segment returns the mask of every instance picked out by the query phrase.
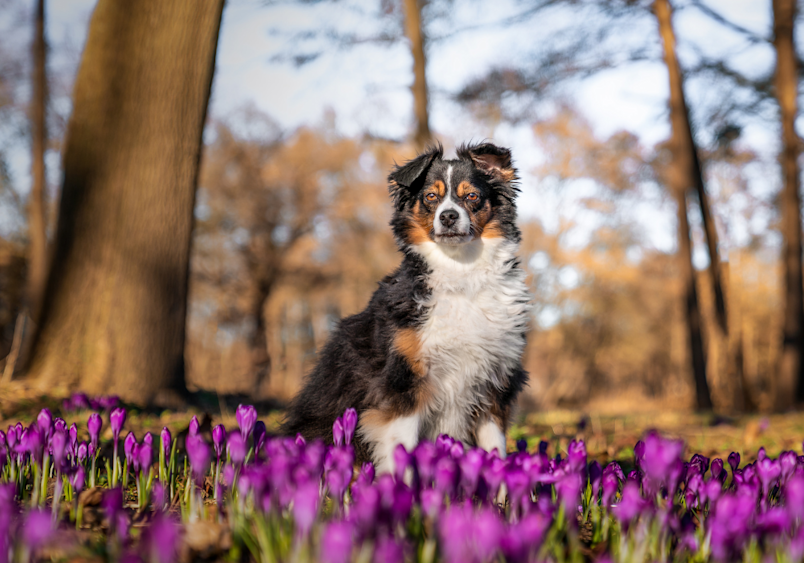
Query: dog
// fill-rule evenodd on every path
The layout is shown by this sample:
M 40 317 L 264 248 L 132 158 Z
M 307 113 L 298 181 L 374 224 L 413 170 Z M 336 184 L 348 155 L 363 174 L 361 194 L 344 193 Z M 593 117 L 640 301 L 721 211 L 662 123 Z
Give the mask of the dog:
M 410 452 L 423 437 L 434 441 L 441 433 L 506 457 L 506 432 L 514 402 L 528 379 L 521 362 L 529 323 L 531 298 L 517 253 L 521 237 L 516 221 L 517 174 L 508 149 L 484 143 L 459 147 L 456 159 L 444 159 L 440 143 L 389 173 L 388 180 L 394 211 L 390 226 L 404 258 L 396 271 L 382 280 L 365 310 L 341 321 L 320 354 L 320 358 L 290 406 L 283 430 L 290 435 L 300 434 L 307 439 L 321 437 L 332 442 L 332 423 L 350 406 L 360 414 L 354 442 L 357 460 L 372 460 L 378 472 L 393 471 L 393 452 L 400 443 Z

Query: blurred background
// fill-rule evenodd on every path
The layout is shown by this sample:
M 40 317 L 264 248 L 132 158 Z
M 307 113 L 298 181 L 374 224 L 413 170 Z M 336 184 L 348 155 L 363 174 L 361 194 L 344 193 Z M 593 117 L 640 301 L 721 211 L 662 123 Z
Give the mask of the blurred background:
M 340 318 L 363 310 L 378 281 L 401 261 L 388 227 L 391 210 L 384 179 L 393 163 L 411 158 L 428 142 L 441 141 L 449 155 L 460 143 L 487 139 L 511 149 L 521 177 L 522 257 L 534 295 L 532 330 L 527 345 L 525 368 L 531 373 L 521 404 L 524 411 L 563 407 L 603 413 L 711 409 L 718 413 L 787 410 L 796 406 L 802 387 L 804 309 L 802 305 L 799 139 L 795 131 L 802 51 L 796 51 L 796 2 L 763 0 L 230 0 L 223 8 L 193 200 L 182 361 L 163 378 L 155 367 L 147 394 L 112 382 L 126 379 L 138 387 L 142 368 L 128 369 L 120 353 L 104 377 L 87 377 L 86 341 L 80 351 L 54 344 L 58 333 L 80 330 L 59 325 L 47 311 L 67 301 L 73 314 L 94 310 L 74 326 L 88 327 L 99 314 L 90 294 L 58 290 L 65 270 L 50 267 L 69 260 L 67 220 L 77 213 L 76 198 L 61 193 L 76 177 L 69 166 L 76 92 L 107 83 L 102 73 L 78 75 L 96 4 L 90 0 L 31 1 L 0 0 L 0 372 L 5 386 L 44 381 L 55 391 L 116 392 L 131 401 L 170 402 L 158 390 L 169 378 L 173 389 L 287 401 L 316 360 L 316 352 Z M 104 334 L 126 332 L 134 322 L 106 318 Z M 41 357 L 57 353 L 58 375 L 44 375 Z M 161 325 L 159 308 L 151 307 L 150 327 Z M 154 18 L 149 25 L 180 26 Z

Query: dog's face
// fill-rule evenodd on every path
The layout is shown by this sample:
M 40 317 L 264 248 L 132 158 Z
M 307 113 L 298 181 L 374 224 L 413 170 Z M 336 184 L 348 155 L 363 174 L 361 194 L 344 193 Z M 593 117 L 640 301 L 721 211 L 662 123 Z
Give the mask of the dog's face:
M 428 242 L 446 246 L 459 246 L 481 238 L 511 238 L 518 241 L 519 233 L 515 225 L 516 170 L 512 167 L 510 150 L 489 143 L 459 148 L 457 160 L 445 160 L 440 146 L 431 149 L 401 167 L 397 166 L 389 176 L 389 189 L 394 200 L 395 210 L 392 226 L 398 241 L 403 248 Z

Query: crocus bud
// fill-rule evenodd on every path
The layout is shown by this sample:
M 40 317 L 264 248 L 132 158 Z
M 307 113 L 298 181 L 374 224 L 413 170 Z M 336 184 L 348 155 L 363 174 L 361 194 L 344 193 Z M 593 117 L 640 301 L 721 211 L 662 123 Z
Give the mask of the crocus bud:
M 53 417 L 51 412 L 48 408 L 43 408 L 40 412 L 37 417 L 37 425 L 44 439 L 47 440 L 51 433 L 53 421 Z
M 213 428 L 212 432 L 213 444 L 216 454 L 217 460 L 219 461 L 223 452 L 223 449 L 226 442 L 226 430 L 223 424 L 219 424 Z
M 81 442 L 77 449 L 77 458 L 80 463 L 82 463 L 87 459 L 88 453 L 88 446 L 86 442 Z
M 134 449 L 137 443 L 136 437 L 133 432 L 129 432 L 126 437 L 124 441 L 124 452 L 126 460 L 130 464 L 134 461 L 133 459 Z
M 251 435 L 257 419 L 257 410 L 251 405 L 244 405 L 240 404 L 236 411 L 236 419 L 244 439 L 247 440 Z
M 163 427 L 160 436 L 161 444 L 164 455 L 166 459 L 170 456 L 171 447 L 172 443 L 172 437 L 170 432 L 167 427 Z
M 74 456 L 77 446 L 78 442 L 77 437 L 78 439 L 77 432 L 78 434 L 77 424 L 73 423 L 69 429 L 69 437 L 70 445 Z
M 110 424 L 113 434 L 114 440 L 117 441 L 126 419 L 126 410 L 123 408 L 116 408 L 111 412 L 110 417 Z
M 22 531 L 22 540 L 29 549 L 34 549 L 41 545 L 51 534 L 53 529 L 53 521 L 50 514 L 43 510 L 35 509 L 28 514 L 25 520 Z
M 141 472 L 146 473 L 149 471 L 152 464 L 153 452 L 151 444 L 144 443 L 139 447 L 138 456 L 138 464 Z
M 84 486 L 85 480 L 85 473 L 84 469 L 82 465 L 78 465 L 75 471 L 70 477 L 70 483 L 75 491 L 76 495 L 80 493 Z
M 265 423 L 259 420 L 255 424 L 253 433 L 254 439 L 254 445 L 255 451 L 259 451 L 265 443 L 267 435 L 267 431 Z
M 340 417 L 335 420 L 333 427 L 333 441 L 336 446 L 340 446 L 343 444 L 344 432 L 343 423 Z
M 143 438 L 142 443 L 150 446 L 153 447 L 153 437 L 151 433 L 150 432 L 146 432 Z
M 194 415 L 190 421 L 188 431 L 190 435 L 197 435 L 199 431 L 200 424 L 198 419 L 196 415 Z
M 88 430 L 90 437 L 90 442 L 97 451 L 99 437 L 102 427 L 103 423 L 100 415 L 96 413 L 92 413 L 88 419 Z
M 54 462 L 54 466 L 57 470 L 61 469 L 66 457 L 66 449 L 68 442 L 68 437 L 65 430 L 55 429 L 50 440 L 50 446 L 52 453 Z
M 343 418 L 344 434 L 345 442 L 347 445 L 351 444 L 357 424 L 358 416 L 356 411 L 354 408 L 350 408 L 345 411 Z
M 210 459 L 210 448 L 200 435 L 196 435 L 188 434 L 186 441 L 186 449 L 192 471 L 198 482 L 203 479 L 209 467 Z

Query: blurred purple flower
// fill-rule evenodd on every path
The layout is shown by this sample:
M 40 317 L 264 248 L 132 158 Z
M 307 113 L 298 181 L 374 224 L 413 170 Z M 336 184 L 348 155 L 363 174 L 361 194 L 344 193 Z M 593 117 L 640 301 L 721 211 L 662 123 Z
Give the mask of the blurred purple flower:
M 48 408 L 43 408 L 40 412 L 37 417 L 37 425 L 45 441 L 49 439 L 53 425 L 53 416 L 51 412 Z
M 158 513 L 149 526 L 144 532 L 142 542 L 145 549 L 150 555 L 149 561 L 157 563 L 172 563 L 178 560 L 179 542 L 181 535 L 181 530 L 179 525 L 168 516 Z
M 632 521 L 641 514 L 646 505 L 644 500 L 641 495 L 638 485 L 632 481 L 628 481 L 625 485 L 622 494 L 622 498 L 619 504 L 613 510 L 615 516 L 620 522 L 624 529 L 627 529 Z
M 599 462 L 595 460 L 589 465 L 588 469 L 589 481 L 591 486 L 593 503 L 596 503 L 597 501 L 602 479 L 603 470 Z
M 658 490 L 662 483 L 667 482 L 676 463 L 680 458 L 684 448 L 683 441 L 677 440 L 665 439 L 656 432 L 652 430 L 645 438 L 645 446 L 644 459 L 642 464 L 642 468 L 653 490 Z
M 114 408 L 118 405 L 120 401 L 119 397 L 115 395 L 109 396 L 102 396 L 97 399 L 97 406 L 103 410 L 108 411 Z
M 42 442 L 41 435 L 38 428 L 29 427 L 24 429 L 20 442 L 18 447 L 24 452 L 28 452 L 36 462 L 40 462 L 42 459 L 44 451 L 44 445 Z
M 727 475 L 724 469 L 724 463 L 722 459 L 717 458 L 712 461 L 710 470 L 712 478 L 721 482 L 721 483 L 725 481 Z
M 568 446 L 568 457 L 567 457 L 569 465 L 571 471 L 576 473 L 586 468 L 587 460 L 587 454 L 585 444 L 582 440 L 572 440 Z
M 781 474 L 781 465 L 778 460 L 774 460 L 768 457 L 764 457 L 756 463 L 756 472 L 762 484 L 763 490 L 763 496 L 766 497 L 770 492 L 772 487 L 778 479 Z
M 124 538 L 127 532 L 125 514 L 123 510 L 123 492 L 120 486 L 112 489 L 108 489 L 104 491 L 101 504 L 106 514 L 111 533 L 117 533 L 119 537 Z
M 319 486 L 317 482 L 312 480 L 300 485 L 297 489 L 294 496 L 293 511 L 293 515 L 299 537 L 307 537 L 317 515 L 320 498 Z
M 227 450 L 231 463 L 237 466 L 243 463 L 247 454 L 247 445 L 240 431 L 235 430 L 229 434 L 227 442 Z
M 413 456 L 409 454 L 403 444 L 398 444 L 393 451 L 394 475 L 398 479 L 403 479 L 406 471 L 412 462 Z
M 568 473 L 555 483 L 557 500 L 564 506 L 568 514 L 572 514 L 579 504 L 580 500 L 582 485 L 582 479 L 580 473 Z
M 437 461 L 434 471 L 434 479 L 435 487 L 440 493 L 450 496 L 454 494 L 457 483 L 458 475 L 458 469 L 454 460 L 449 457 L 443 457 Z
M 22 529 L 22 538 L 25 545 L 30 549 L 35 549 L 41 546 L 52 533 L 53 527 L 53 523 L 51 515 L 44 510 L 34 509 L 29 512 L 26 517 Z
M 153 459 L 153 454 L 152 445 L 144 441 L 140 447 L 138 453 L 138 463 L 140 471 L 144 474 L 148 473 L 151 467 Z
M 267 429 L 265 424 L 262 420 L 257 420 L 255 424 L 253 432 L 254 442 L 254 448 L 255 452 L 259 452 L 265 443 L 267 438 Z
M 251 405 L 244 405 L 240 404 L 236 411 L 236 419 L 243 437 L 247 441 L 251 435 L 257 419 L 257 410 Z
M 403 563 L 405 558 L 404 547 L 401 543 L 397 542 L 392 536 L 382 535 L 377 541 L 375 545 L 375 550 L 372 559 L 373 563 Z
M 201 435 L 197 435 L 188 434 L 186 441 L 186 449 L 192 471 L 197 481 L 201 482 L 209 468 L 211 453 L 209 445 L 205 441 Z
M 118 440 L 120 433 L 125 423 L 126 417 L 126 410 L 123 408 L 115 408 L 111 413 L 109 417 L 110 419 L 110 424 L 113 434 L 113 438 L 116 442 Z
M 89 416 L 87 425 L 90 438 L 90 442 L 97 451 L 98 448 L 98 442 L 103 423 L 100 415 L 96 413 L 93 413 Z
M 78 447 L 76 451 L 76 455 L 78 462 L 83 463 L 87 459 L 88 453 L 88 446 L 86 442 L 81 442 Z
M 804 518 L 804 477 L 796 475 L 790 479 L 785 486 L 783 492 L 785 505 L 791 517 L 796 519 L 800 519 Z
M 83 466 L 78 465 L 75 470 L 70 476 L 69 480 L 71 485 L 75 491 L 76 495 L 80 493 L 84 487 L 85 479 L 85 472 Z
M 343 416 L 344 434 L 345 442 L 347 445 L 351 444 L 355 431 L 357 425 L 358 417 L 356 410 L 354 408 L 350 408 L 345 411 Z
M 781 472 L 780 476 L 782 485 L 784 485 L 795 472 L 797 464 L 797 457 L 795 451 L 786 451 L 781 453 L 779 459 Z
M 333 521 L 325 526 L 322 535 L 320 545 L 320 560 L 325 563 L 345 563 L 350 562 L 353 543 L 353 527 L 349 521 Z
M 78 441 L 78 431 L 77 424 L 73 423 L 69 428 L 68 435 L 69 433 L 69 441 L 71 450 L 74 457 L 77 451 Z
M 53 433 L 50 440 L 50 446 L 55 467 L 58 472 L 63 468 L 66 456 L 66 451 L 68 443 L 68 436 L 64 430 L 56 429 Z
M 634 454 L 635 464 L 637 468 L 641 468 L 645 455 L 646 445 L 644 441 L 640 440 L 634 445 Z
M 168 492 L 160 480 L 155 480 L 153 484 L 152 491 L 152 501 L 155 511 L 162 511 L 166 507 L 167 499 Z
M 216 457 L 219 462 L 223 452 L 224 448 L 226 444 L 226 430 L 223 424 L 219 424 L 213 428 L 212 432 L 213 446 L 216 453 Z

